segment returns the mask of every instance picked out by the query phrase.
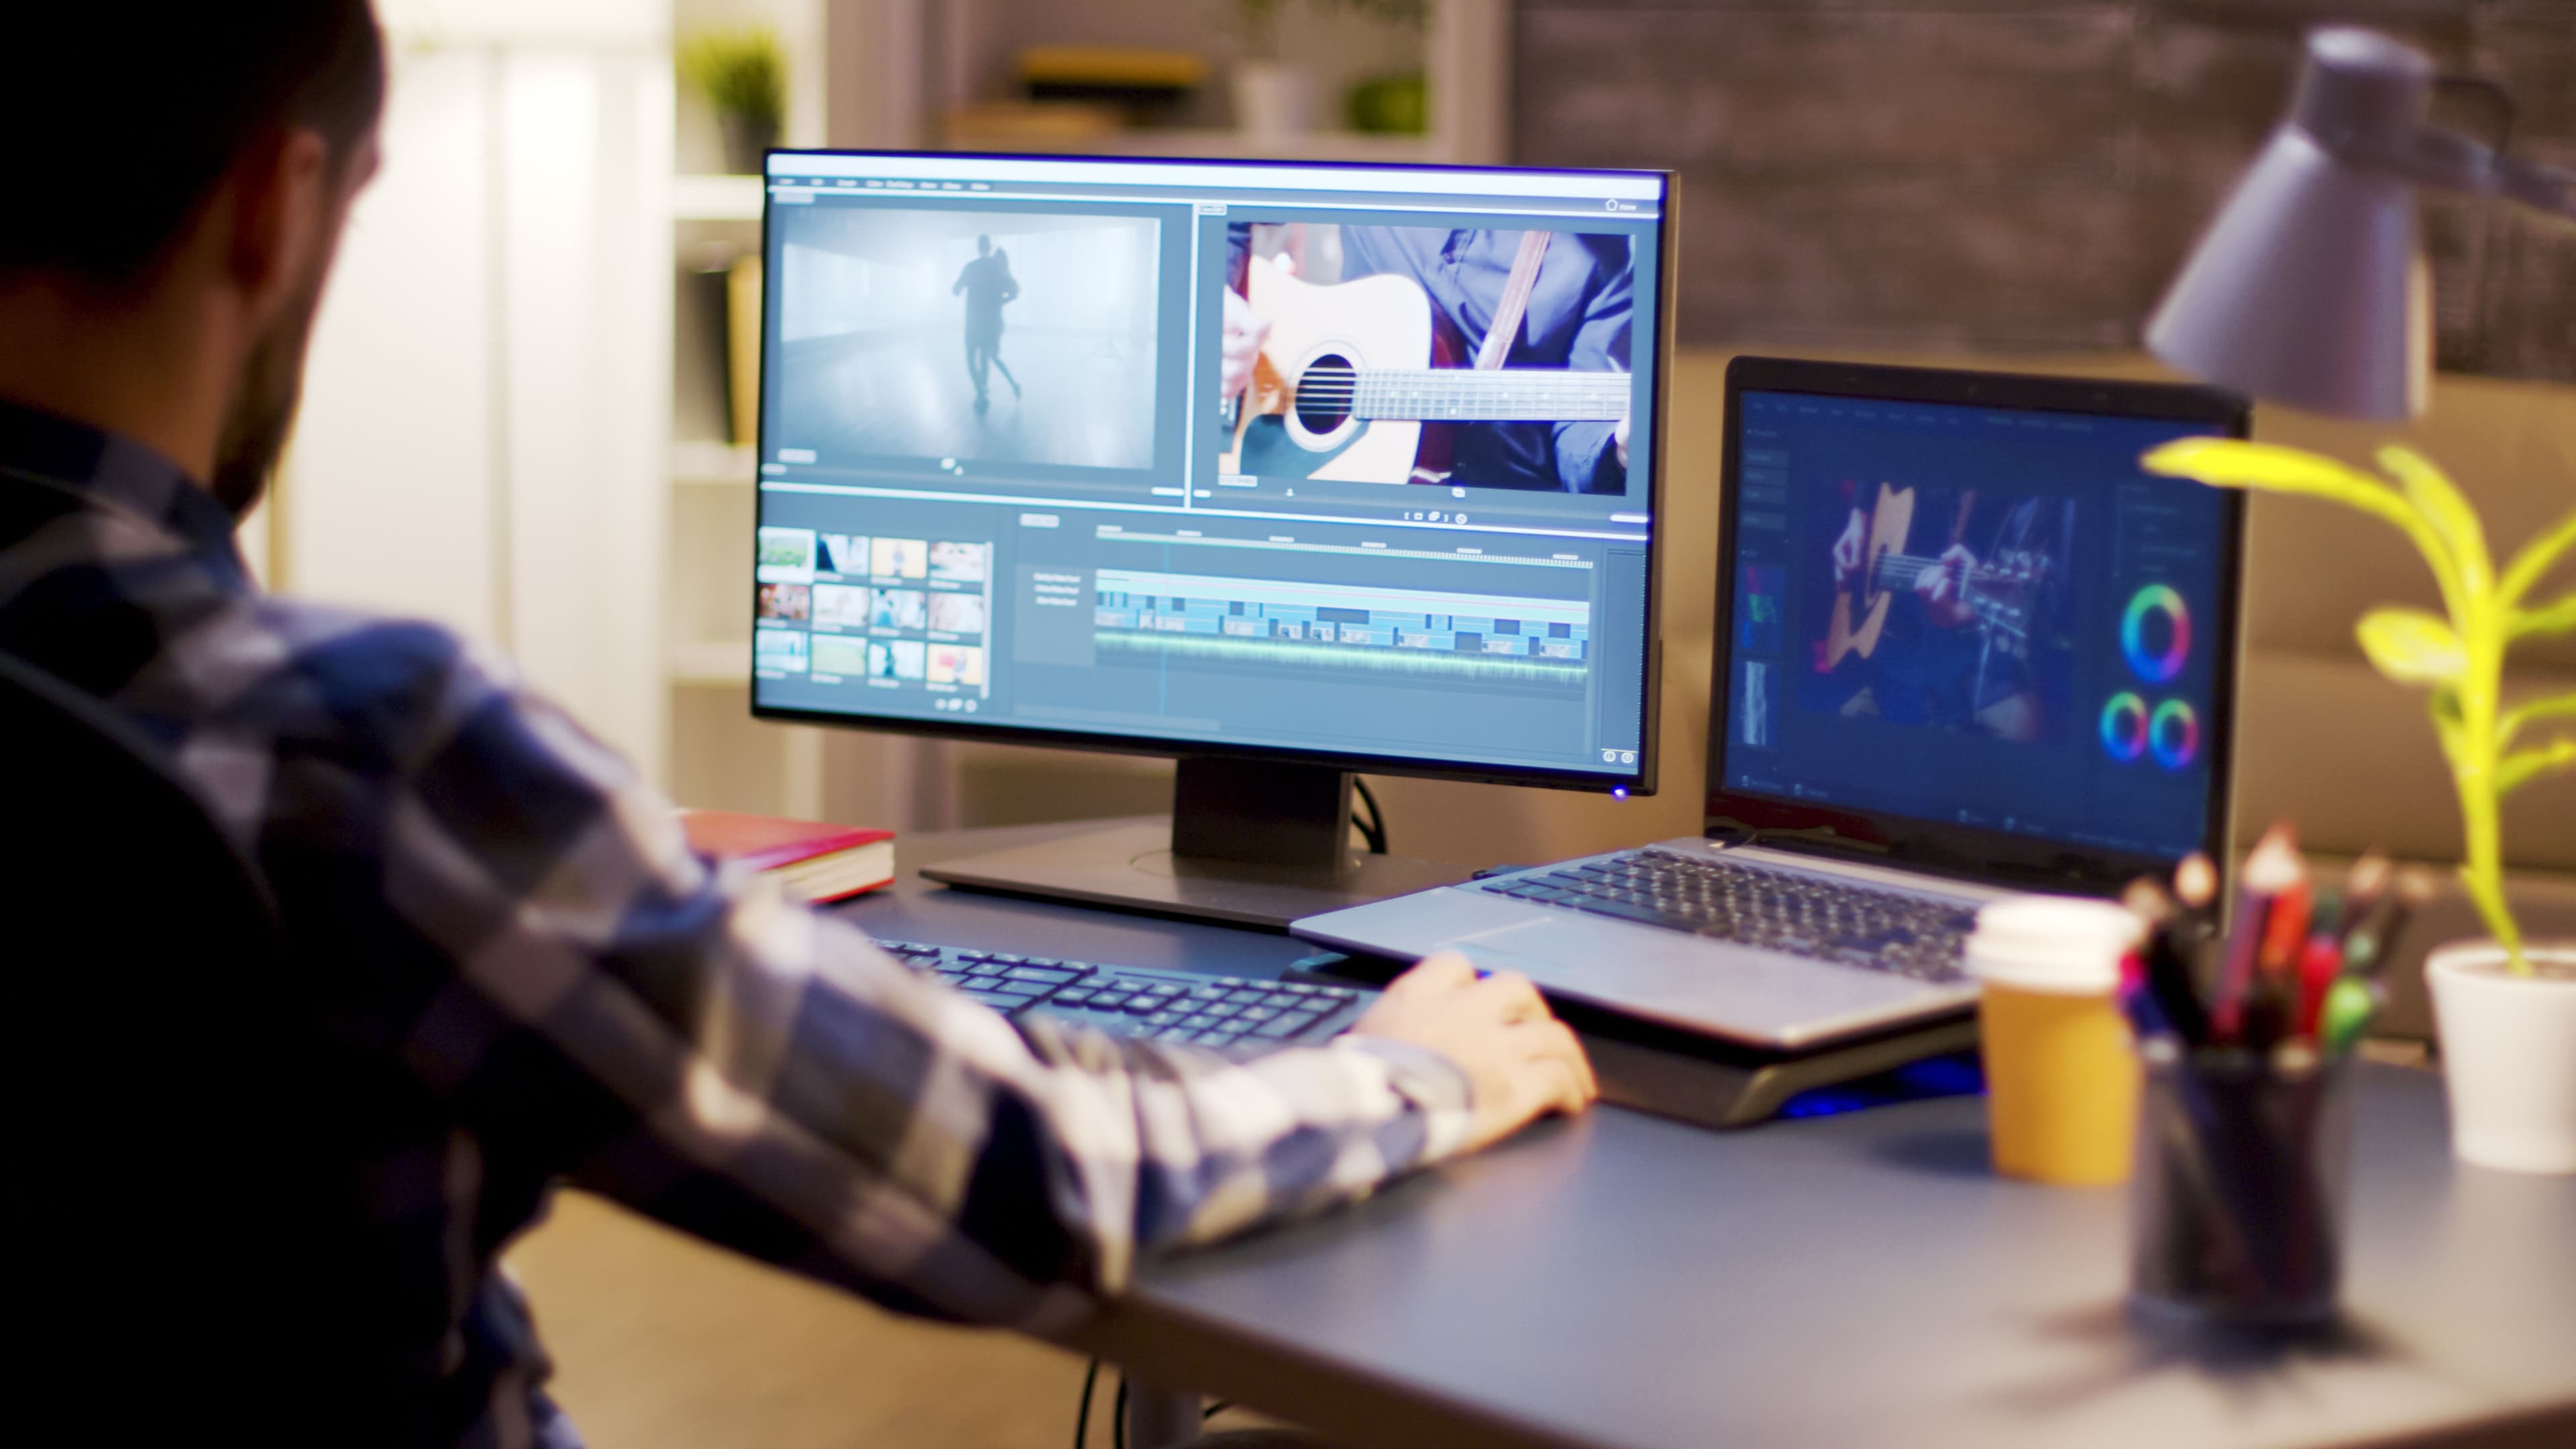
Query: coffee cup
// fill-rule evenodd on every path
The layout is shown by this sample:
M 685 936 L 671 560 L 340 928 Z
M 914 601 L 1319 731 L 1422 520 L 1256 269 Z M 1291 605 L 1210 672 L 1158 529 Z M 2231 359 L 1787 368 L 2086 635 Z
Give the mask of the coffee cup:
M 2032 895 L 1999 902 L 1982 909 L 1964 952 L 1969 971 L 1981 982 L 1981 1047 L 1988 1092 L 1990 1143 L 1995 1169 L 2006 1175 L 2060 1185 L 2106 1185 L 2124 1181 L 2130 1173 L 2141 1078 L 2130 1029 L 2118 1003 L 2122 960 L 2140 940 L 2141 928 L 2133 914 L 2108 902 Z

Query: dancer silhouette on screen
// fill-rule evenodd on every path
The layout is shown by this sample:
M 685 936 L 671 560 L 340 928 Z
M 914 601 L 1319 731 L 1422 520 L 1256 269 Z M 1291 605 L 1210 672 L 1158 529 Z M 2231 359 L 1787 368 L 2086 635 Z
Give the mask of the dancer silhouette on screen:
M 967 368 L 976 392 L 975 407 L 980 412 L 989 406 L 988 380 L 990 367 L 1000 365 L 1017 398 L 1021 389 L 1007 367 L 999 364 L 998 349 L 1003 328 L 1002 307 L 1019 295 L 1018 285 L 1009 272 L 1007 253 L 994 251 L 989 235 L 977 236 L 978 257 L 966 265 L 952 287 L 952 295 L 965 295 L 964 336 Z

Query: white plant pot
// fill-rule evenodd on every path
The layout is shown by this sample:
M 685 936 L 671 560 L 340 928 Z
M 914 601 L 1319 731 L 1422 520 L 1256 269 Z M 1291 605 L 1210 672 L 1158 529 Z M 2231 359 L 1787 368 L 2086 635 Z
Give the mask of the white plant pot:
M 1313 131 L 1317 124 L 1319 85 L 1315 73 L 1308 68 L 1271 61 L 1248 61 L 1239 65 L 1233 78 L 1237 119 L 1240 129 L 1254 137 L 1273 140 L 1296 137 Z
M 2450 943 L 2431 952 L 2426 969 L 2446 1079 L 2455 1154 L 2462 1160 L 2485 1167 L 2528 1173 L 2576 1174 L 2576 942 L 2526 943 L 2526 956 L 2543 970 L 2532 977 L 2505 974 L 2503 949 L 2489 939 Z

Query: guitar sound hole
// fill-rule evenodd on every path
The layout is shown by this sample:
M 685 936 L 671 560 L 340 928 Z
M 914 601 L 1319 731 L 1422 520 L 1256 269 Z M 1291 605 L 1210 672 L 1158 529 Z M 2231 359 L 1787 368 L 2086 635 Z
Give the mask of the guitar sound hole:
M 1337 353 L 1326 353 L 1314 360 L 1305 370 L 1298 384 L 1295 400 L 1296 411 L 1303 427 L 1315 435 L 1328 434 L 1341 426 L 1351 413 L 1356 370 L 1350 358 Z

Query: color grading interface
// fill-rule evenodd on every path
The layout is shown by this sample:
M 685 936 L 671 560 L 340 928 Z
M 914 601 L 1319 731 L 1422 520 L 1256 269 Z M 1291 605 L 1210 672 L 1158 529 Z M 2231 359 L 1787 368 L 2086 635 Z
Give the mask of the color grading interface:
M 1741 412 L 1729 717 L 1722 774 L 1731 789 L 2176 858 L 2202 845 L 2211 795 L 2203 738 L 2211 714 L 2226 527 L 2222 495 L 2195 483 L 2144 474 L 2136 460 L 2156 444 L 2211 429 L 2179 421 L 1747 391 Z
M 754 672 L 761 709 L 1311 751 L 1573 775 L 1613 786 L 1642 774 L 1659 223 L 1664 181 L 1658 177 L 778 152 L 770 158 Z

